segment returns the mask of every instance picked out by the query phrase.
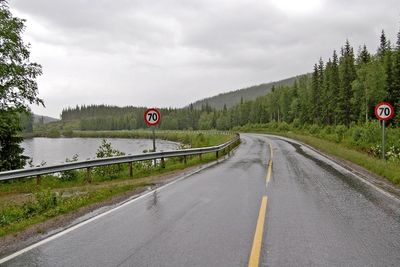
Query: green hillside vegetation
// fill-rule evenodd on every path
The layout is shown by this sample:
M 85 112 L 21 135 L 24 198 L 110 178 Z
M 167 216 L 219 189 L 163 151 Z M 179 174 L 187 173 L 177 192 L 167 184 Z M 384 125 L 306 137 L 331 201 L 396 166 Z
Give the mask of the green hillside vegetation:
M 263 96 L 270 92 L 273 87 L 282 86 L 292 85 L 298 77 L 293 77 L 275 82 L 266 83 L 237 90 L 225 93 L 218 94 L 218 95 L 200 100 L 193 103 L 193 107 L 196 109 L 199 109 L 203 106 L 208 105 L 213 108 L 219 110 L 223 109 L 224 105 L 228 108 L 232 107 L 238 104 L 242 101 L 254 100 L 258 97 Z

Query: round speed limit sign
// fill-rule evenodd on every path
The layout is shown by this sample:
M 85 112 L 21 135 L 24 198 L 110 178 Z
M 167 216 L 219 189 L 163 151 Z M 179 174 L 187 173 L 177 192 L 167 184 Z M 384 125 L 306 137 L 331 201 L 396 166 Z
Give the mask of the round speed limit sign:
M 386 102 L 380 102 L 375 108 L 375 116 L 380 120 L 386 121 L 391 119 L 394 115 L 395 111 L 394 112 L 394 108 L 390 103 Z
M 149 108 L 151 109 L 147 109 L 144 114 L 144 119 L 147 125 L 152 126 L 153 126 L 157 125 L 160 121 L 161 116 L 160 111 L 154 108 Z

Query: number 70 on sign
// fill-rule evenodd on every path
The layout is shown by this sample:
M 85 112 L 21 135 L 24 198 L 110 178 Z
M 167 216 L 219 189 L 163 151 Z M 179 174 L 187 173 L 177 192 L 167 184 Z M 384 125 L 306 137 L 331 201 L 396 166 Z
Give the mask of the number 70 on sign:
M 144 114 L 144 119 L 147 125 L 151 126 L 155 126 L 156 125 L 160 122 L 161 116 L 161 115 L 158 109 L 152 108 L 148 109 L 147 109 Z
M 394 115 L 395 111 L 394 112 L 394 108 L 390 103 L 384 102 L 380 102 L 375 108 L 375 116 L 380 120 L 386 121 L 391 119 Z

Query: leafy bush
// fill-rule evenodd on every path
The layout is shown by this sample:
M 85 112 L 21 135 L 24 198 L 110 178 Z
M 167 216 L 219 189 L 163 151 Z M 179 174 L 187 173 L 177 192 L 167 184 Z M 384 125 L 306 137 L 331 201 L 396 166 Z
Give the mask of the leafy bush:
M 22 206 L 15 205 L 11 205 L 4 207 L 0 210 L 0 226 L 5 226 L 22 220 L 33 216 L 39 214 L 44 214 L 50 210 L 55 209 L 61 202 L 62 204 L 62 199 L 60 195 L 47 189 L 48 190 L 42 190 L 34 194 L 36 199 L 25 202 Z
M 116 178 L 118 175 L 123 169 L 123 164 L 113 164 L 115 165 L 110 165 L 97 167 L 95 168 L 95 172 L 98 176 L 110 179 Z M 110 142 L 108 142 L 104 139 L 103 139 L 101 144 L 98 149 L 96 153 L 96 157 L 99 158 L 105 158 L 119 156 L 125 155 L 126 154 L 113 148 Z
M 289 125 L 285 122 L 281 122 L 283 123 L 279 123 L 278 129 L 279 131 L 283 131 L 286 132 L 290 130 L 290 129 Z
M 337 138 L 336 142 L 340 142 L 344 139 L 345 135 L 346 131 L 347 133 L 347 127 L 343 125 L 338 125 L 337 127 L 336 125 L 335 131 Z
M 62 172 L 61 173 L 60 179 L 63 181 L 72 181 L 77 179 L 78 177 L 78 171 L 74 170 L 71 170 Z M 71 159 L 67 158 L 66 157 L 66 162 L 74 162 L 78 161 L 78 156 L 76 153 Z
M 317 135 L 320 131 L 320 127 L 316 124 L 313 124 L 309 129 L 309 133 L 313 135 Z
M 299 129 L 302 125 L 301 121 L 299 121 L 301 120 L 297 118 L 295 119 L 294 119 L 292 124 L 294 128 Z

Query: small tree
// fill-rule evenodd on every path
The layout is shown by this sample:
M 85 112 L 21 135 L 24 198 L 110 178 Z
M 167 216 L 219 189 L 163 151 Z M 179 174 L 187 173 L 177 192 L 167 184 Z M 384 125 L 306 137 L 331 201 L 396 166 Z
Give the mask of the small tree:
M 96 157 L 99 158 L 105 158 L 119 156 L 125 155 L 126 154 L 113 148 L 110 142 L 108 142 L 104 139 L 103 139 L 101 144 L 98 149 L 96 153 Z M 112 178 L 116 177 L 118 173 L 122 171 L 124 165 L 120 164 L 114 164 L 116 165 L 101 166 L 96 168 L 95 170 L 96 174 L 102 177 L 107 178 Z
M 36 79 L 42 72 L 40 65 L 29 61 L 30 54 L 28 45 L 23 42 L 22 35 L 25 28 L 24 24 L 24 20 L 14 17 L 9 10 L 8 3 L 4 0 L 0 0 L 0 153 L 0 171 L 21 168 L 25 165 L 26 157 L 22 156 L 23 149 L 18 146 L 22 139 L 16 135 L 20 130 L 18 112 L 28 111 L 28 104 L 43 104 L 43 102 L 38 96 L 38 89 Z
M 0 171 L 10 170 L 15 169 L 23 168 L 28 157 L 22 156 L 23 150 L 19 145 L 20 142 L 24 139 L 16 134 L 16 131 L 20 131 L 20 127 L 18 117 L 19 115 L 15 112 L 8 112 L 1 110 L 0 111 Z

